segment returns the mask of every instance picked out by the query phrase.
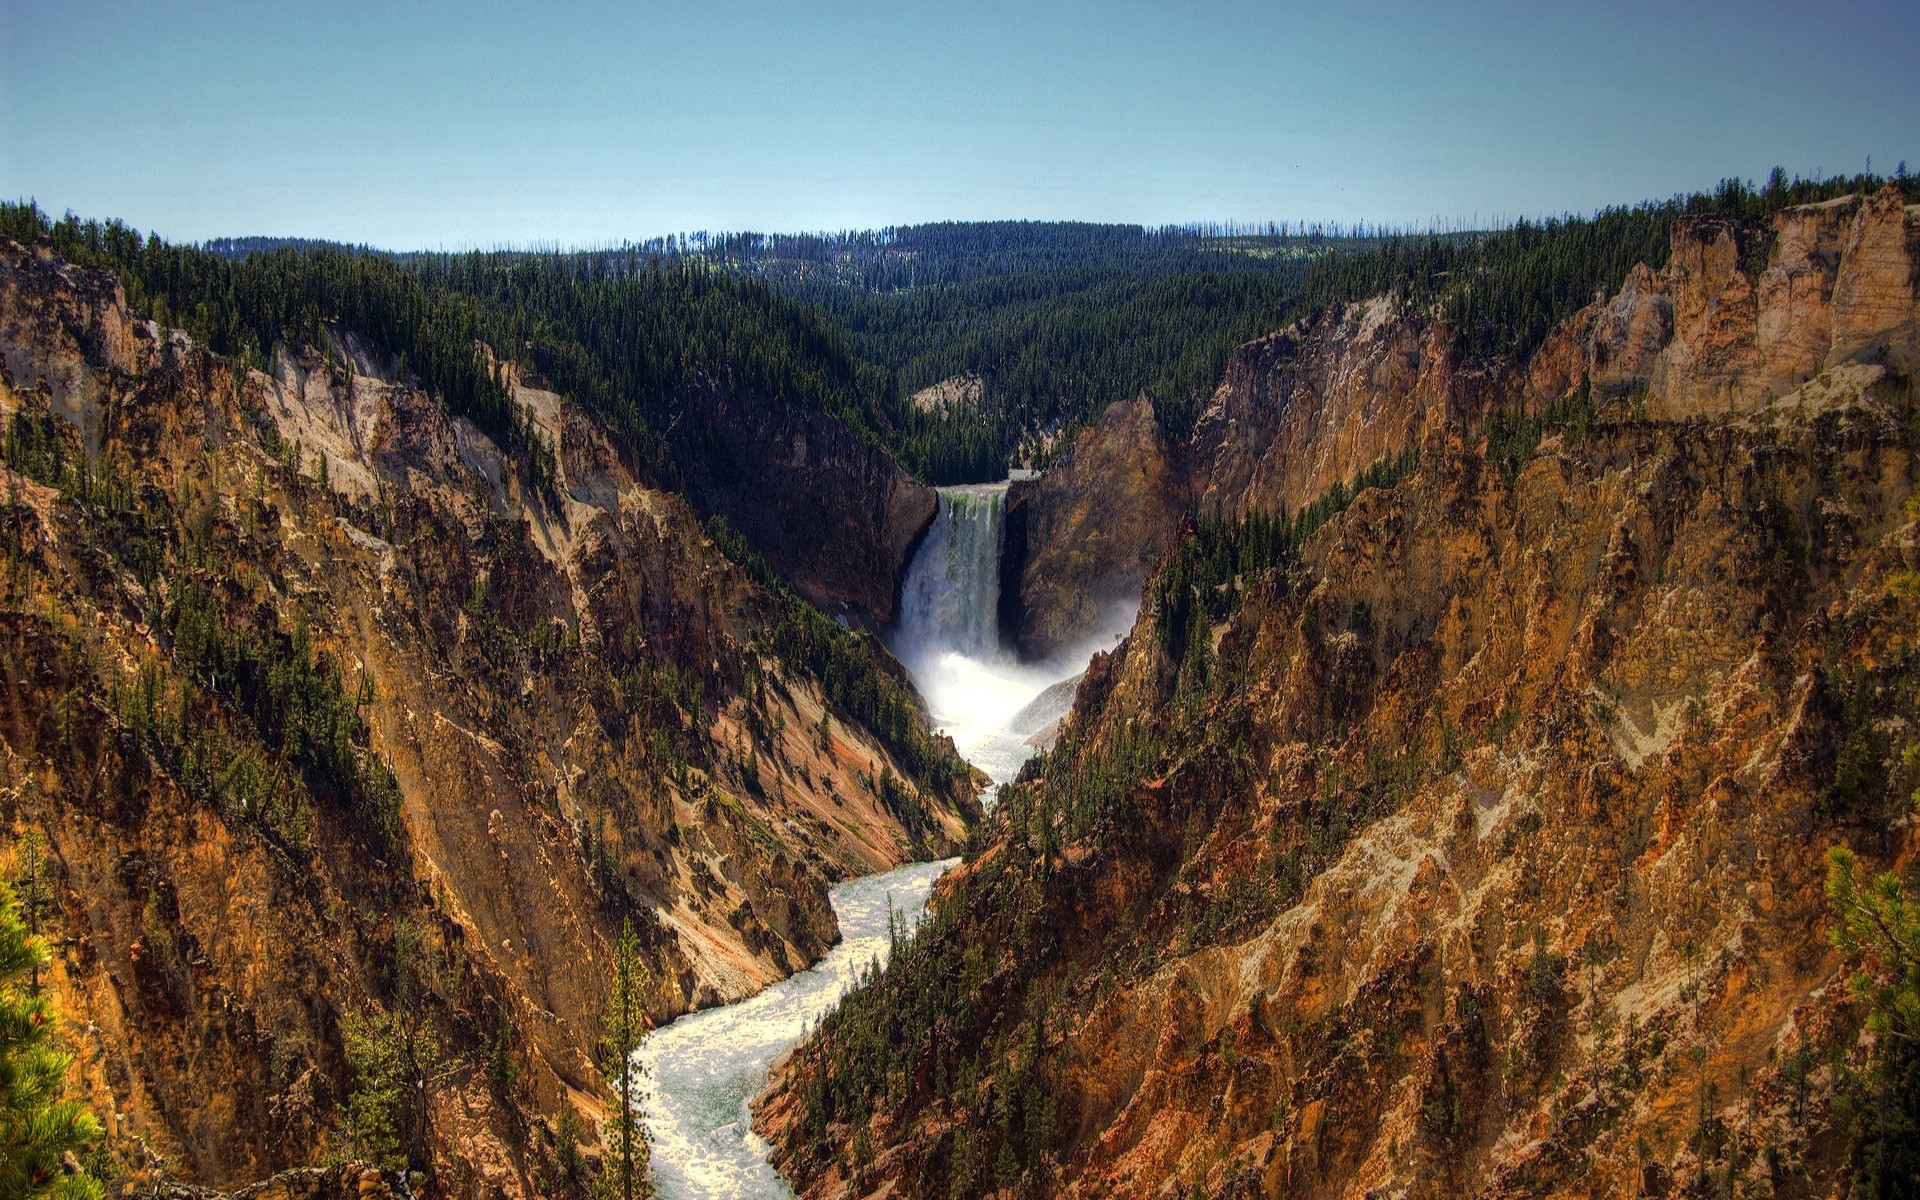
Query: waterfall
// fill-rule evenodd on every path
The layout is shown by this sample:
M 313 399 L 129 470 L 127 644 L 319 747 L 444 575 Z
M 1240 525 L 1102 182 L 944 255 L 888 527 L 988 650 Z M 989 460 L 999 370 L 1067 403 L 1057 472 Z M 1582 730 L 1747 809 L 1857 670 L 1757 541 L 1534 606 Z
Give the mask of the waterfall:
M 1005 483 L 939 488 L 937 516 L 911 565 L 903 588 L 897 648 L 908 662 L 935 655 L 952 652 L 983 663 L 1003 658 L 998 619 Z

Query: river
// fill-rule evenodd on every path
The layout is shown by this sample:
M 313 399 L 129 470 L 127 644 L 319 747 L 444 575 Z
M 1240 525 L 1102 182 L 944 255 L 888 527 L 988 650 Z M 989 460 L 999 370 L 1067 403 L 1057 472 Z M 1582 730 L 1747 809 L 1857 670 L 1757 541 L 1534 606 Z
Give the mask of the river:
M 657 1187 L 668 1200 L 742 1200 L 793 1196 L 766 1160 L 767 1144 L 750 1130 L 748 1103 L 764 1084 L 771 1063 L 819 1022 L 857 978 L 868 962 L 887 958 L 889 905 L 917 923 L 936 878 L 956 860 L 915 864 L 838 885 L 830 893 L 843 938 L 816 965 L 741 1002 L 685 1016 L 650 1036 L 641 1054 L 647 1072 L 646 1103 Z
M 646 1071 L 646 1108 L 656 1183 L 664 1200 L 791 1200 L 792 1192 L 766 1161 L 767 1145 L 751 1130 L 748 1104 L 763 1086 L 770 1065 L 830 1011 L 868 963 L 887 958 L 889 906 L 917 925 L 937 876 L 958 860 L 915 864 L 837 885 L 830 893 L 843 938 L 818 964 L 741 1002 L 688 1015 L 651 1035 L 640 1055 Z M 1036 751 L 1031 737 L 1068 709 L 1074 679 L 1094 651 L 1112 642 L 1131 620 L 1131 612 L 1116 612 L 1113 627 L 1087 645 L 1044 665 L 1022 664 L 1006 649 L 998 625 L 1002 517 L 1006 484 L 940 488 L 940 512 L 910 567 L 903 588 L 901 621 L 891 645 L 926 701 L 932 720 L 999 787 Z

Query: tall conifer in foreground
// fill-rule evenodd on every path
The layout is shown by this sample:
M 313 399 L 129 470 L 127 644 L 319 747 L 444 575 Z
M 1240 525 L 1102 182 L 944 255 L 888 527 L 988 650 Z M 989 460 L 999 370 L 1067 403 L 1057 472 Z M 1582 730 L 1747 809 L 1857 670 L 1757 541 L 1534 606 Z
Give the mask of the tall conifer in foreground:
M 52 1042 L 56 1019 L 45 997 L 35 994 L 30 981 L 48 957 L 43 941 L 27 931 L 12 886 L 0 880 L 0 1200 L 52 1197 L 56 1200 L 99 1200 L 103 1193 L 99 1183 L 82 1171 L 70 1170 L 66 1157 L 100 1138 L 101 1128 L 94 1116 L 78 1102 L 58 1098 L 71 1056 L 57 1050 Z
M 610 1155 L 600 1183 L 605 1200 L 644 1200 L 654 1194 L 650 1179 L 650 1153 L 641 1119 L 639 1088 L 643 1071 L 635 1057 L 649 1032 L 644 1003 L 647 969 L 640 955 L 638 938 L 628 921 L 615 945 L 613 974 L 602 1040 L 606 1054 L 606 1071 L 613 1092 L 611 1112 L 605 1124 L 604 1141 Z

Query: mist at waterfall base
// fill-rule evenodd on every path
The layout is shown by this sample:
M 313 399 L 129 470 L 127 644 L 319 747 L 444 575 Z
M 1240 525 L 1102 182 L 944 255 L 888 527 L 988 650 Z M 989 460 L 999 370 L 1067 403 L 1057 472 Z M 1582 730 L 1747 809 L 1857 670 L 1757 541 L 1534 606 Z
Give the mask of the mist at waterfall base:
M 1005 483 L 940 488 L 940 511 L 912 562 L 902 590 L 901 619 L 891 645 L 926 702 L 934 725 L 952 737 L 960 753 L 987 773 L 996 785 L 1009 781 L 1036 750 L 1028 739 L 1071 708 L 1072 688 L 1052 688 L 1080 674 L 1095 651 L 1110 648 L 1131 626 L 1138 600 L 1113 603 L 1101 631 L 1079 646 L 1043 662 L 1024 663 L 1008 648 L 998 625 Z

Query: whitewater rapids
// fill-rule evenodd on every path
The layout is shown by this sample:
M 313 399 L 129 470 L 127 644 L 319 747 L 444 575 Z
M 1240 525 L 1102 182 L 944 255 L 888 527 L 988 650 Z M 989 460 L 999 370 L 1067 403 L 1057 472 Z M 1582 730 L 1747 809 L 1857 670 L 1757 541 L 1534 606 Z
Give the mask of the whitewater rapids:
M 743 1001 L 683 1017 L 649 1037 L 640 1055 L 655 1179 L 663 1200 L 791 1200 L 793 1193 L 767 1162 L 768 1145 L 752 1131 L 748 1103 L 763 1088 L 770 1065 L 832 1010 L 869 962 L 884 963 L 889 950 L 888 919 L 890 908 L 912 927 L 921 919 L 936 878 L 957 860 L 915 864 L 838 885 L 830 893 L 843 938 L 818 964 Z M 959 753 L 987 773 L 997 790 L 1036 752 L 1031 738 L 1069 710 L 1074 680 L 1095 650 L 1111 645 L 1131 622 L 1132 610 L 1115 612 L 1111 630 L 1073 653 L 1041 665 L 1022 664 L 1007 648 L 998 625 L 1005 483 L 940 489 L 940 511 L 909 568 L 902 595 L 902 618 L 891 645 L 925 699 L 934 725 L 953 738 Z

